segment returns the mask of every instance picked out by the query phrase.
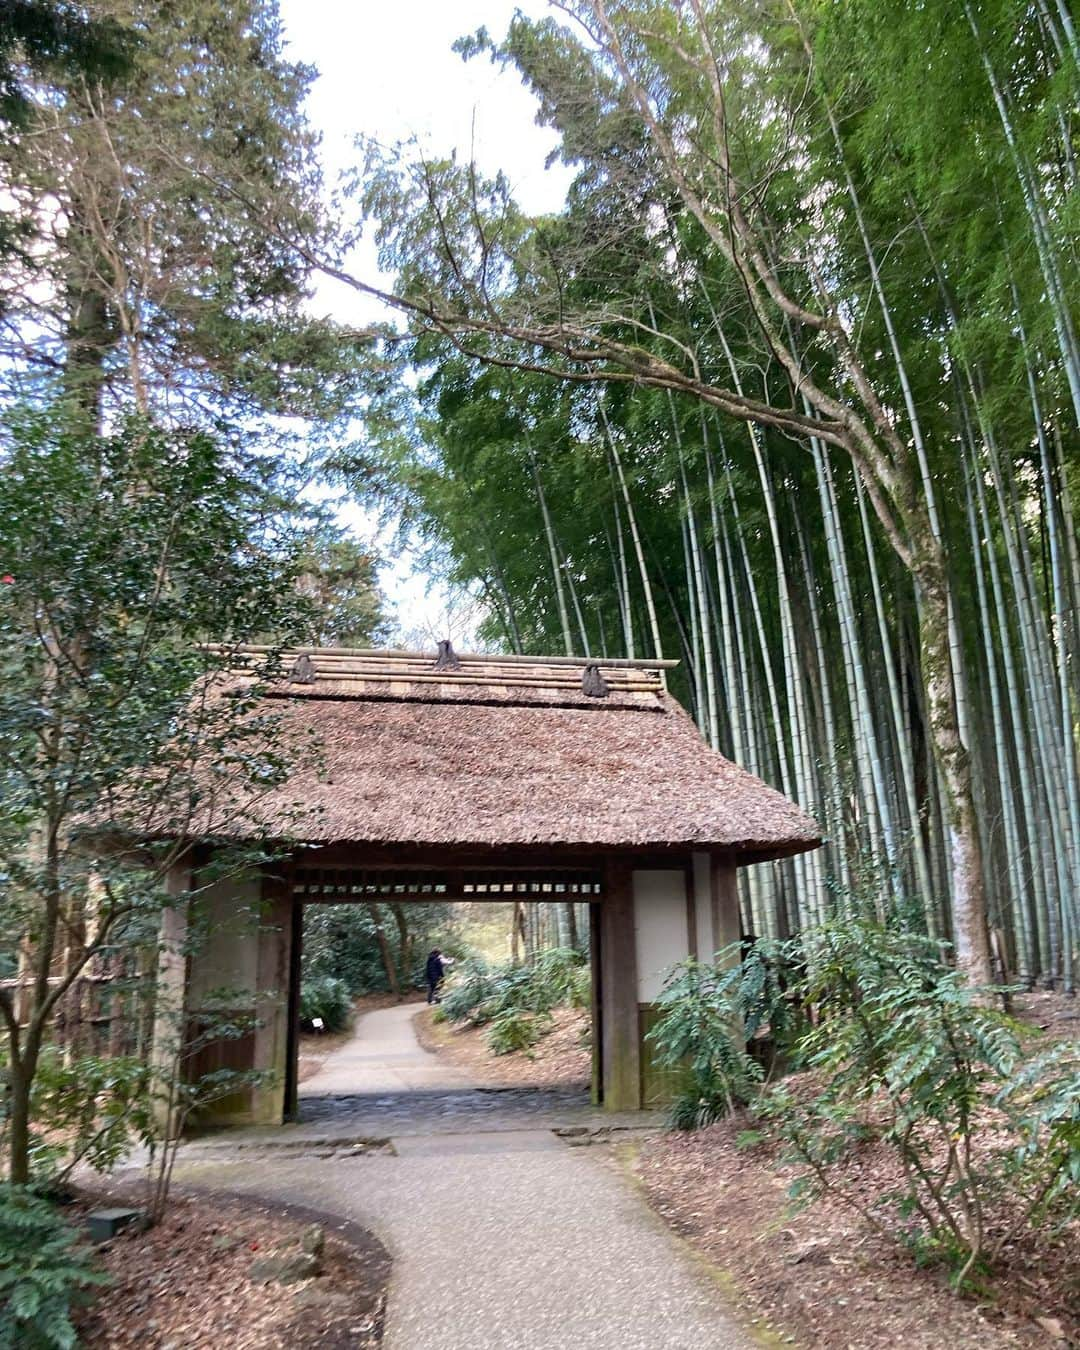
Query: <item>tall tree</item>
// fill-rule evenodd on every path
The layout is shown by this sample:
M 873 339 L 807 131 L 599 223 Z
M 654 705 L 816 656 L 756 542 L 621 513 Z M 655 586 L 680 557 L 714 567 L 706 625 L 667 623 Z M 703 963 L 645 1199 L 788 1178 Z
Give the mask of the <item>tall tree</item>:
M 1009 875 L 1050 864 L 1042 924 L 1055 935 L 1045 972 L 1072 980 L 1077 910 L 1075 574 L 1067 586 L 1062 534 L 1075 462 L 1070 297 L 1075 66 L 1060 14 L 1000 0 L 935 14 L 934 57 L 951 71 L 925 99 L 925 16 L 853 0 L 841 6 L 574 0 L 555 5 L 566 23 L 517 21 L 498 50 L 482 36 L 464 50 L 486 50 L 521 70 L 579 172 L 565 214 L 532 222 L 518 212 L 502 179 L 484 183 L 470 166 L 383 156 L 365 199 L 399 287 L 384 297 L 468 359 L 624 391 L 628 413 L 610 447 L 622 459 L 630 434 L 650 458 L 681 437 L 683 462 L 667 480 L 680 516 L 684 566 L 653 558 L 646 565 L 665 590 L 691 673 L 689 694 L 706 731 L 715 720 L 715 631 L 746 670 L 752 648 L 731 617 L 731 562 L 749 547 L 746 534 L 715 540 L 716 578 L 705 573 L 687 450 L 691 417 L 650 407 L 642 389 L 685 395 L 717 422 L 718 448 L 704 447 L 706 510 L 721 525 L 709 454 L 730 460 L 730 422 L 749 422 L 774 462 L 756 461 L 759 496 L 773 543 L 776 613 L 764 608 L 748 555 L 737 588 L 752 601 L 758 651 L 745 715 L 755 722 L 756 761 L 813 805 L 815 762 L 826 750 L 807 716 L 815 701 L 824 720 L 829 673 L 800 668 L 798 615 L 784 598 L 797 514 L 775 472 L 779 454 L 789 484 L 808 479 L 780 449 L 784 438 L 804 447 L 810 485 L 818 492 L 847 672 L 858 831 L 878 851 L 882 885 L 897 893 L 896 818 L 925 843 L 920 886 L 946 884 L 959 961 L 980 979 L 990 976 L 986 921 L 1025 903 L 1014 890 L 986 887 L 1002 855 Z M 976 582 L 970 557 L 948 547 L 966 532 L 961 506 L 968 472 L 993 485 L 979 546 L 1008 568 L 1002 580 L 1018 609 L 987 656 L 969 622 Z M 1035 819 L 1001 837 L 989 777 L 1000 758 L 1031 762 L 1033 803 L 1062 833 L 1060 856 L 1037 859 Z M 1023 672 L 1011 709 L 1000 709 L 989 745 L 969 706 L 988 686 L 987 662 L 1015 655 Z M 879 540 L 891 551 L 886 575 L 903 611 L 860 615 L 849 564 L 877 573 Z M 630 494 L 602 527 L 626 633 L 625 534 Z M 1031 544 L 1032 516 L 1046 521 L 1048 566 Z M 575 430 L 597 414 L 586 396 L 576 402 Z M 921 760 L 917 728 L 925 726 L 935 764 Z M 746 491 L 733 474 L 724 494 L 732 503 Z M 1006 438 L 1022 447 L 1013 463 L 1000 450 Z M 776 740 L 752 704 L 758 690 Z M 771 673 L 775 640 L 783 653 L 778 680 Z
M 44 417 L 7 421 L 0 447 L 0 513 L 5 521 L 0 580 L 0 952 L 8 965 L 22 956 L 20 988 L 0 987 L 0 1026 L 8 1081 L 7 1124 L 11 1181 L 25 1183 L 30 1175 L 32 1091 L 53 1018 L 91 963 L 130 942 L 156 948 L 161 909 L 190 897 L 167 892 L 170 870 L 186 849 L 189 835 L 261 834 L 255 807 L 261 794 L 285 778 L 294 748 L 251 699 L 213 696 L 213 678 L 240 660 L 239 647 L 270 629 L 286 644 L 309 619 L 295 592 L 296 550 L 289 518 L 281 519 L 266 463 L 245 458 L 203 433 L 162 433 L 137 422 L 93 443 Z M 229 785 L 221 784 L 221 765 L 229 764 Z
M 316 140 L 302 110 L 312 71 L 286 59 L 274 0 L 249 0 L 226 5 L 217 0 L 104 0 L 94 11 L 132 36 L 134 56 L 129 70 L 106 83 L 85 68 L 62 65 L 26 88 L 31 101 L 20 132 L 0 145 L 0 182 L 36 234 L 34 245 L 3 269 L 0 285 L 5 321 L 2 346 L 8 383 L 25 397 L 42 377 L 60 377 L 71 400 L 96 425 L 109 409 L 131 403 L 160 418 L 306 414 L 332 420 L 353 366 L 352 352 L 332 327 L 304 313 L 309 266 L 281 233 L 320 250 L 335 249 L 333 234 L 321 206 Z

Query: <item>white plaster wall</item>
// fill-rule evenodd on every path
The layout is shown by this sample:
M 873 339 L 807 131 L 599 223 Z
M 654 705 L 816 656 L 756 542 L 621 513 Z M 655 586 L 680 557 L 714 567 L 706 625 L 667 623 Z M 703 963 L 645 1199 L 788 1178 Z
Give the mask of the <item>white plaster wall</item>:
M 689 956 L 685 872 L 681 869 L 635 870 L 632 875 L 638 992 L 638 1003 L 654 1003 L 662 988 L 666 972 L 671 966 Z
M 198 914 L 193 926 L 201 936 L 197 949 L 192 953 L 188 1006 L 195 1010 L 203 1006 L 218 991 L 229 990 L 228 1005 L 235 1009 L 256 1005 L 258 954 L 257 926 L 260 901 L 260 878 L 255 874 L 213 883 L 197 899 Z
M 696 852 L 692 855 L 697 951 L 698 961 L 711 962 L 718 946 L 713 929 L 712 884 L 712 860 L 708 853 Z

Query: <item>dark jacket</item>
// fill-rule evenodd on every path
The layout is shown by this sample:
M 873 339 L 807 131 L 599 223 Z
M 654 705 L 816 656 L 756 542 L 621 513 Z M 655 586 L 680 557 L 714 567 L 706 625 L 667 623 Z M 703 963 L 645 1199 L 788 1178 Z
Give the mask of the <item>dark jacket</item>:
M 426 981 L 433 986 L 437 984 L 442 980 L 444 973 L 444 965 L 439 953 L 432 952 L 427 959 L 425 971 Z

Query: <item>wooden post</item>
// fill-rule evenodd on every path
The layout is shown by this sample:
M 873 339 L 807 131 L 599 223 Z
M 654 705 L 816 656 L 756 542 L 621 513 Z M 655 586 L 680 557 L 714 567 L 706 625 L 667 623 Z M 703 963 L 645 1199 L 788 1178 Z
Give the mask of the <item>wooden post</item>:
M 714 942 L 717 951 L 740 943 L 742 936 L 738 901 L 736 869 L 732 857 L 722 854 L 714 854 L 712 858 L 712 914 Z
M 185 1032 L 189 962 L 187 950 L 188 930 L 188 905 L 186 900 L 163 909 L 161 921 L 150 1061 L 161 1092 L 155 1107 L 158 1124 L 169 1138 L 175 1131 L 175 1115 L 167 1103 L 171 1093 L 165 1091 L 181 1071 L 180 1057 L 182 1052 Z M 189 863 L 177 863 L 170 869 L 167 879 L 167 891 L 170 896 L 180 896 L 191 890 L 191 868 Z
M 274 1075 L 269 1085 L 255 1088 L 251 1094 L 251 1119 L 254 1124 L 282 1124 L 285 1116 L 289 1042 L 288 1017 L 294 901 L 288 879 L 264 872 L 257 939 L 258 946 L 256 971 L 255 1028 L 253 1068 Z
M 631 869 L 623 863 L 611 863 L 607 870 L 607 883 L 601 909 L 601 977 L 604 1095 L 604 1107 L 611 1111 L 639 1110 L 641 1105 L 640 1040 L 634 910 Z
M 739 954 L 742 936 L 739 910 L 736 867 L 733 859 L 726 855 L 712 855 L 712 913 L 713 931 L 717 946 L 717 951 L 728 950 L 732 953 L 726 960 L 726 969 L 738 964 L 741 958 Z M 742 1030 L 740 1018 L 739 1029 Z
M 299 899 L 294 899 L 292 909 L 292 928 L 289 961 L 290 967 L 287 1006 L 287 1052 L 284 1115 L 286 1121 L 296 1121 L 299 1117 L 298 1089 L 299 1083 L 298 1069 L 301 973 L 304 921 L 304 908 Z
M 591 1032 L 592 1054 L 591 1079 L 591 1100 L 593 1105 L 600 1106 L 604 1103 L 603 1052 L 603 1013 L 601 949 L 602 944 L 601 921 L 602 906 L 598 903 L 590 903 L 588 907 L 589 925 L 589 951 L 591 975 Z

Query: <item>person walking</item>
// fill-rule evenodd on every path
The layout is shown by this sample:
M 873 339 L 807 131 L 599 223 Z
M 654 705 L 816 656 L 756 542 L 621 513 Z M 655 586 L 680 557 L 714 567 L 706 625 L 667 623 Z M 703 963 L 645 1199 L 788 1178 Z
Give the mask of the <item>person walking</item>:
M 442 1002 L 437 992 L 444 977 L 445 966 L 440 949 L 434 947 L 428 956 L 425 969 L 425 977 L 428 991 L 427 1000 L 428 1004 L 436 1004 Z

